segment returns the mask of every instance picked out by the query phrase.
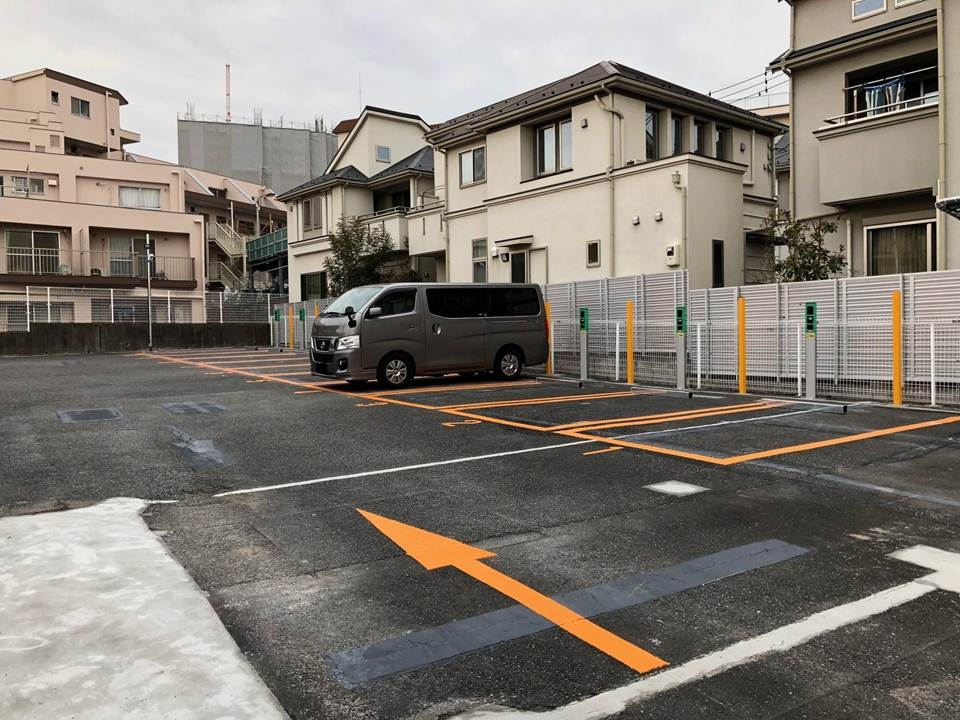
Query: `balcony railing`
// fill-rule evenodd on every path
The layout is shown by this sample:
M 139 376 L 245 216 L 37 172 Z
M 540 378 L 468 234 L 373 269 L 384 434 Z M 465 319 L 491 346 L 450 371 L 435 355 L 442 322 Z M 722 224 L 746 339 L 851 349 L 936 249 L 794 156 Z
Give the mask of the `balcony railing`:
M 146 255 L 129 252 L 97 251 L 78 251 L 36 248 L 8 247 L 0 250 L 0 270 L 3 274 L 54 275 L 77 277 L 106 277 L 146 279 L 149 270 Z M 195 260 L 189 257 L 154 256 L 153 280 L 195 281 Z
M 271 233 L 254 238 L 247 242 L 247 257 L 248 263 L 260 261 L 279 255 L 286 253 L 287 247 L 287 228 L 285 227 Z

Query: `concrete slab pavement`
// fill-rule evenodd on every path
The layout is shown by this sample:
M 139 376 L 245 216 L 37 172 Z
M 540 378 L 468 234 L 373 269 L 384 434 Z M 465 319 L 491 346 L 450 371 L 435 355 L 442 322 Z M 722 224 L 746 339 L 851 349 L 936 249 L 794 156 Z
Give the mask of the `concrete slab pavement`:
M 144 501 L 122 498 L 77 510 L 28 516 L 0 518 L 0 717 L 21 720 L 132 718 L 174 720 L 283 720 L 287 718 L 274 697 L 247 662 L 198 587 L 139 517 Z

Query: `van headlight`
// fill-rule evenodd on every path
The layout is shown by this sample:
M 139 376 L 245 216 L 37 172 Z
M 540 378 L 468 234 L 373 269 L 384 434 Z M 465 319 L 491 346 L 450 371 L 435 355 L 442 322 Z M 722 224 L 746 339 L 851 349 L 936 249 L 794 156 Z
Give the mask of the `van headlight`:
M 350 336 L 342 337 L 338 339 L 336 349 L 341 350 L 360 349 L 360 335 L 352 335 Z

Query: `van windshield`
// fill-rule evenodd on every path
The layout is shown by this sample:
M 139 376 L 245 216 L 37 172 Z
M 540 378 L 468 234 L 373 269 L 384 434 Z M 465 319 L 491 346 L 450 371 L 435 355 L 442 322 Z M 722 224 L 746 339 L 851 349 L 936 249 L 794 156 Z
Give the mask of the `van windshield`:
M 352 307 L 357 312 L 381 290 L 383 286 L 364 286 L 351 289 L 339 297 L 320 314 L 324 316 L 336 316 L 343 315 L 345 311 L 348 307 Z

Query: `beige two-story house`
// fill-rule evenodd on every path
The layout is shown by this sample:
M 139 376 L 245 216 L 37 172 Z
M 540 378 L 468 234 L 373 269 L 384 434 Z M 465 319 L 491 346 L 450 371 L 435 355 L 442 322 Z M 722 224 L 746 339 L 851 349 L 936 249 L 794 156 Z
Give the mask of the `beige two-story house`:
M 789 205 L 799 219 L 827 218 L 839 223 L 833 246 L 843 245 L 849 258 L 849 274 L 859 276 L 960 268 L 960 222 L 936 211 L 935 200 L 960 193 L 960 29 L 960 5 L 942 0 L 791 0 L 791 47 L 771 65 L 791 75 Z
M 692 288 L 735 285 L 751 280 L 746 268 L 763 264 L 749 259 L 771 252 L 757 233 L 775 205 L 773 138 L 786 130 L 781 124 L 614 62 L 602 62 L 571 76 L 456 117 L 432 129 L 426 136 L 436 149 L 436 197 L 442 202 L 410 213 L 410 254 L 434 258 L 450 281 L 470 281 L 555 283 L 688 269 Z
M 390 235 L 397 256 L 392 271 L 399 275 L 408 269 L 424 280 L 438 280 L 437 262 L 431 257 L 411 259 L 407 253 L 411 212 L 426 204 L 434 203 L 434 152 L 423 137 L 431 128 L 420 116 L 367 106 L 359 117 L 341 122 L 334 129 L 339 147 L 325 174 L 279 195 L 279 200 L 287 204 L 287 247 L 291 300 L 304 300 L 327 297 L 330 291 L 325 263 L 330 254 L 330 235 L 342 218 L 359 218 L 368 225 L 380 227 Z

